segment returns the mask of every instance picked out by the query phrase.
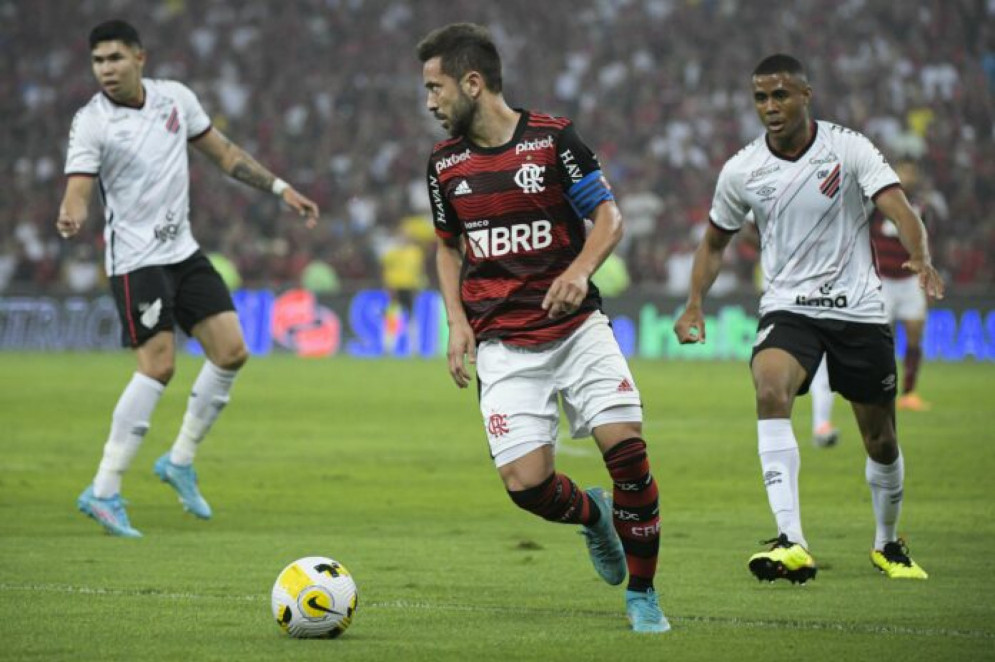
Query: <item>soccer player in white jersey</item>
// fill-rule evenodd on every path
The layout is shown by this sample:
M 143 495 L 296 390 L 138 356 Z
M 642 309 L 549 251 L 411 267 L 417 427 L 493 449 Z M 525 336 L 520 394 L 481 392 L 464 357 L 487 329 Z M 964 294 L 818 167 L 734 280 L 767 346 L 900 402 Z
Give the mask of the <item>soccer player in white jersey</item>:
M 863 135 L 841 126 L 810 118 L 812 91 L 800 61 L 782 53 L 763 59 L 752 74 L 754 105 L 766 132 L 727 161 L 717 183 L 708 230 L 696 252 L 686 309 L 675 324 L 675 333 L 682 344 L 706 341 L 702 302 L 721 267 L 722 251 L 752 209 L 760 234 L 765 290 L 760 303 L 761 316 L 751 362 L 758 419 L 759 453 L 765 486 L 778 529 L 770 549 L 751 556 L 748 567 L 759 580 L 803 582 L 815 576 L 816 566 L 802 530 L 798 492 L 799 452 L 790 421 L 794 398 L 805 391 L 824 354 L 832 387 L 850 402 L 868 455 L 865 474 L 871 493 L 876 527 L 871 563 L 891 578 L 927 578 L 926 573 L 908 556 L 908 549 L 895 533 L 902 503 L 904 468 L 895 428 L 896 369 L 893 340 L 871 254 L 868 232 L 869 213 L 873 205 L 894 221 L 910 256 L 904 267 L 918 276 L 920 286 L 931 296 L 942 297 L 943 282 L 931 263 L 924 225 L 909 204 L 895 174 L 878 150 Z
M 248 356 L 231 295 L 192 236 L 189 218 L 189 183 L 187 143 L 194 145 L 228 175 L 251 186 L 277 195 L 314 227 L 319 207 L 267 170 L 213 127 L 193 92 L 179 82 L 142 78 L 146 55 L 135 27 L 116 19 L 96 26 L 89 36 L 92 69 L 101 89 L 73 118 L 65 171 L 68 179 L 57 222 L 58 233 L 67 238 L 76 234 L 84 223 L 94 188 L 99 187 L 105 211 L 106 268 L 122 322 L 124 345 L 134 348 L 138 367 L 116 405 L 102 460 L 94 480 L 77 499 L 77 507 L 114 535 L 136 538 L 142 534 L 131 526 L 120 495 L 122 477 L 140 445 L 160 396 L 173 375 L 175 351 L 174 324 L 202 343 L 207 359 L 193 386 L 179 433 L 170 451 L 156 461 L 153 472 L 175 489 L 184 508 L 202 519 L 211 517 L 211 509 L 200 493 L 192 463 L 199 444 L 227 403 L 234 378 Z

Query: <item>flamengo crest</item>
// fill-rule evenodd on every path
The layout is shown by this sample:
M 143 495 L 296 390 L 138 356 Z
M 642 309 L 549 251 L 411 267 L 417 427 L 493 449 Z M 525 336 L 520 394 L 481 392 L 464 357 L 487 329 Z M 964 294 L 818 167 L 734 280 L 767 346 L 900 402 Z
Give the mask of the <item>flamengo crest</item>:
M 524 163 L 517 172 L 514 177 L 514 181 L 522 190 L 525 194 L 532 194 L 541 192 L 545 190 L 543 182 L 546 166 L 540 166 L 533 163 Z

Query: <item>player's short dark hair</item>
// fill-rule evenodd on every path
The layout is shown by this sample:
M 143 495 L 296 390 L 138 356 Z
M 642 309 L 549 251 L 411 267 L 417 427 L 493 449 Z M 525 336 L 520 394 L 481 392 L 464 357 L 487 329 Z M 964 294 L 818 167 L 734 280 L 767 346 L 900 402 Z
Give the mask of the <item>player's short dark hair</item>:
M 805 69 L 801 62 L 793 56 L 781 53 L 766 56 L 755 68 L 752 75 L 757 76 L 785 73 L 802 77 L 807 77 Z
M 496 93 L 502 90 L 502 69 L 500 56 L 489 31 L 484 26 L 470 23 L 455 23 L 433 30 L 417 46 L 418 57 L 423 63 L 435 57 L 441 57 L 441 69 L 443 73 L 458 80 L 471 71 L 479 71 L 488 90 Z
M 129 46 L 141 48 L 142 46 L 138 31 L 130 24 L 122 20 L 115 19 L 104 22 L 93 28 L 89 36 L 89 45 L 91 50 L 96 47 L 98 43 L 109 41 L 120 41 Z

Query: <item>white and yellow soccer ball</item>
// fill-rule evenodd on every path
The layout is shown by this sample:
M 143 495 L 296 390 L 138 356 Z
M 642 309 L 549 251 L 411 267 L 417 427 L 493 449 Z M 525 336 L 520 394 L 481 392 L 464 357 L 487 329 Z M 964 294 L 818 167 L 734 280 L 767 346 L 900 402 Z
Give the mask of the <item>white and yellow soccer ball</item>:
M 342 634 L 351 624 L 358 605 L 358 591 L 351 574 L 339 563 L 331 558 L 314 556 L 298 559 L 286 567 L 278 576 L 272 591 L 272 612 L 279 626 L 291 636 L 297 638 L 335 638 Z

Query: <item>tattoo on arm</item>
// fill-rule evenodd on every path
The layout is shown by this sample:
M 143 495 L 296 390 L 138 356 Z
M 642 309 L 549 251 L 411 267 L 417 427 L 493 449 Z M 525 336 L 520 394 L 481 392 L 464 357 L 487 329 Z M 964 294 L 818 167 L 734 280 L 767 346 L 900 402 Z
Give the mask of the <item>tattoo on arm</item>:
M 231 177 L 237 180 L 264 191 L 270 190 L 275 177 L 248 155 L 243 153 L 235 162 L 230 173 Z

